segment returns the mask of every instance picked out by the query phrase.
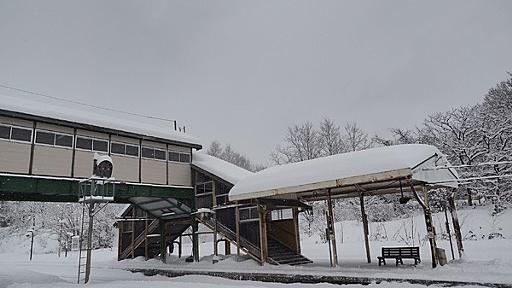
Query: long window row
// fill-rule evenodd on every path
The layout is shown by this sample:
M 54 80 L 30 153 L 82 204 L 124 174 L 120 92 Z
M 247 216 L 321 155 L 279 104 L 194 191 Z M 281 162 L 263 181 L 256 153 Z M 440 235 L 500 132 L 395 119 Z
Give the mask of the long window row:
M 36 130 L 35 139 L 35 143 L 45 145 L 69 148 L 73 148 L 73 136 L 69 134 L 54 132 L 43 130 Z M 143 158 L 186 163 L 191 163 L 191 158 L 190 153 L 179 152 L 175 151 L 168 151 L 156 148 L 143 146 L 141 153 Z M 0 139 L 32 143 L 32 129 L 10 125 L 0 124 Z M 109 153 L 109 144 L 108 140 L 104 140 L 80 136 L 76 136 L 75 148 L 82 150 Z M 110 151 L 112 154 L 132 156 L 133 157 L 139 157 L 139 145 L 128 144 L 119 142 L 111 142 L 110 147 Z
M 15 126 L 2 124 L 1 126 L 0 124 L 0 139 L 17 141 L 24 142 L 29 142 L 29 144 L 32 140 L 32 129 Z

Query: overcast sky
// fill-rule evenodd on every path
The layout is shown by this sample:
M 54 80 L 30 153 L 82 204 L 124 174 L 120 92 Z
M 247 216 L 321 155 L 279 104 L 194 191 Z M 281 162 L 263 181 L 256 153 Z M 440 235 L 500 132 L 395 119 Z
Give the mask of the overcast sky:
M 512 1 L 189 1 L 26 1 L 0 0 L 0 83 L 64 98 L 99 104 L 128 111 L 176 119 L 206 146 L 214 139 L 230 144 L 259 163 L 266 163 L 271 150 L 283 140 L 287 126 L 306 121 L 318 122 L 324 117 L 330 117 L 341 125 L 354 120 L 371 134 L 384 133 L 391 127 L 415 127 L 429 114 L 456 106 L 476 104 L 490 87 L 507 76 L 505 71 L 512 71 Z

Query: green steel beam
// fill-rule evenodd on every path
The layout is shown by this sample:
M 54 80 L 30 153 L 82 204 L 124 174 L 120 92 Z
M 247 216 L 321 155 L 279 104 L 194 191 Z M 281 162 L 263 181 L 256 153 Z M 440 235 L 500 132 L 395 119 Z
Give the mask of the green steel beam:
M 0 201 L 31 201 L 54 202 L 78 202 L 79 194 L 79 181 L 75 179 L 28 177 L 13 175 L 0 175 Z M 162 186 L 121 183 L 115 183 L 115 192 L 114 203 L 130 203 L 129 198 L 134 197 L 144 197 L 173 198 L 183 200 L 186 202 L 193 201 L 194 197 L 194 193 L 192 187 Z

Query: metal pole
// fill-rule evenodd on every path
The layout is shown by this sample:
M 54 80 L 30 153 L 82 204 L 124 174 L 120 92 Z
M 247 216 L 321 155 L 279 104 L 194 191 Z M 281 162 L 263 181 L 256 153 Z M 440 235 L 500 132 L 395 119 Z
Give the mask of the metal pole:
M 33 246 L 34 240 L 35 224 L 35 215 L 33 215 L 33 221 L 32 225 L 33 223 L 31 234 L 31 240 L 30 257 L 30 261 L 32 260 L 33 254 Z
M 86 270 L 84 283 L 88 283 L 90 275 L 91 265 L 92 241 L 93 227 L 94 207 L 94 202 L 89 203 L 89 215 L 88 236 L 87 250 L 86 261 Z

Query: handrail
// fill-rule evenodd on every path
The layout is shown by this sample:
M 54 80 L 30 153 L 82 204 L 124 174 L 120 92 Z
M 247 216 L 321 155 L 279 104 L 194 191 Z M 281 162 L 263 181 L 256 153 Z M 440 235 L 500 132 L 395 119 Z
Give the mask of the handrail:
M 240 236 L 240 245 L 242 249 L 246 251 L 249 255 L 259 261 L 261 260 L 260 252 L 260 248 L 248 240 Z M 217 221 L 217 232 L 221 234 L 231 241 L 231 242 L 236 244 L 236 233 L 232 231 L 232 230 L 221 223 Z M 215 222 L 211 220 L 203 220 L 202 222 L 211 229 L 214 229 L 215 225 Z

